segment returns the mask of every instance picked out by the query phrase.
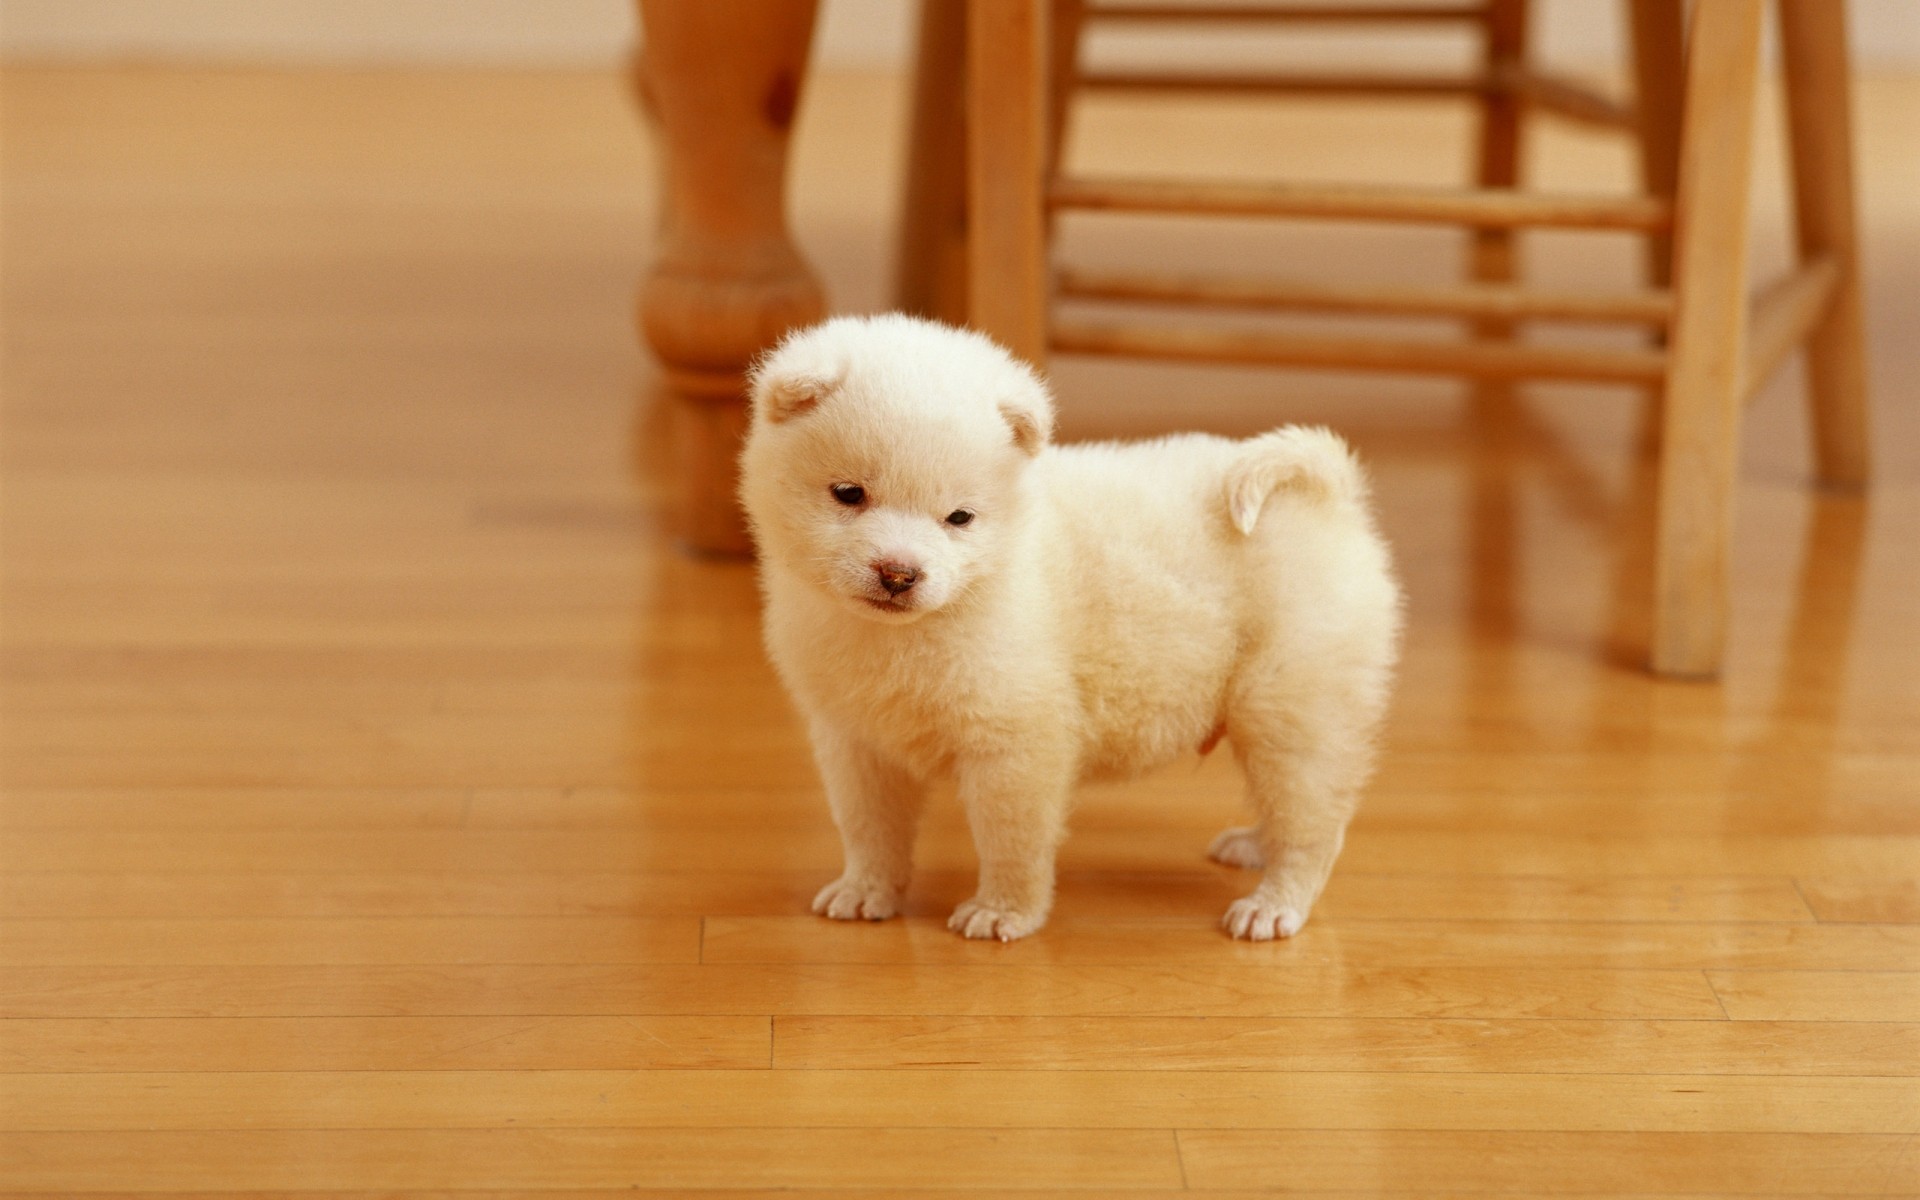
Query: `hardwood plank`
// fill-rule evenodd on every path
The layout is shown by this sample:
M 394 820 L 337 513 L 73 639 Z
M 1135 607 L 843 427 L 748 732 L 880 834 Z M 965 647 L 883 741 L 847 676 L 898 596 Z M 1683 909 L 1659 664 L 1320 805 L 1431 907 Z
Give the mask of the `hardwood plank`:
M 700 1200 L 780 1200 L 797 1196 L 830 1196 L 840 1200 L 946 1200 L 955 1194 L 950 1189 L 890 1188 L 881 1190 L 833 1188 L 829 1189 L 793 1188 L 765 1189 L 701 1189 Z M 368 1191 L 329 1190 L 288 1192 L 251 1189 L 246 1193 L 253 1200 L 523 1200 L 526 1192 L 464 1189 L 457 1192 L 412 1189 Z M 644 1187 L 616 1189 L 541 1189 L 540 1200 L 644 1200 L 661 1196 L 681 1197 L 685 1192 Z M 999 1200 L 1084 1200 L 1086 1189 L 1085 1188 L 996 1190 Z M 1168 1190 L 1148 1188 L 1126 1190 L 1129 1200 L 1190 1200 L 1195 1193 L 1185 1189 Z M 117 1195 L 153 1196 L 164 1195 L 174 1200 L 228 1200 L 233 1192 L 132 1192 Z M 1271 1200 L 1272 1190 L 1210 1190 L 1205 1194 L 1215 1200 Z M 1353 1192 L 1301 1191 L 1290 1189 L 1284 1194 L 1291 1200 L 1352 1200 Z M 1483 1193 L 1379 1193 L 1418 1196 L 1423 1200 L 1478 1200 Z M 8 1192 L 8 1200 L 68 1200 L 76 1193 Z M 1657 1200 L 1710 1200 L 1723 1193 L 1701 1194 L 1660 1193 Z M 1535 1200 L 1554 1193 L 1532 1192 L 1502 1192 L 1505 1200 Z M 1656 1200 L 1649 1194 L 1610 1193 L 1610 1200 Z M 1784 1193 L 1756 1196 L 1754 1200 L 1787 1200 Z
M 0 960 L 12 966 L 155 964 L 253 965 L 314 963 L 359 964 L 508 963 L 694 963 L 700 961 L 701 923 L 692 917 L 390 918 L 204 918 L 182 919 L 0 920 Z
M 1392 964 L 1397 968 L 1480 964 L 1657 969 L 1701 967 L 1775 968 L 1785 970 L 1912 970 L 1920 967 L 1920 929 L 1891 926 L 1815 926 L 1784 924 L 1734 924 L 1424 921 L 1419 920 L 1353 921 L 1316 917 L 1310 932 L 1283 943 L 1221 947 L 1204 937 L 1209 921 L 1123 921 L 1061 917 L 1042 935 L 1007 948 L 977 946 L 952 937 L 940 920 L 912 919 L 875 925 L 821 922 L 810 917 L 709 917 L 704 923 L 703 961 L 710 963 L 1031 963 L 1213 964 L 1224 960 L 1251 963 Z
M 527 1192 L 468 1188 L 457 1191 L 412 1189 L 271 1191 L 248 1189 L 249 1200 L 523 1200 Z M 772 1189 L 717 1188 L 700 1190 L 701 1200 L 780 1200 L 797 1196 L 830 1196 L 838 1200 L 949 1200 L 955 1193 L 948 1189 L 784 1188 Z M 540 1189 L 540 1200 L 646 1200 L 653 1197 L 682 1197 L 685 1191 L 643 1187 L 615 1189 Z M 1000 1200 L 1085 1200 L 1086 1188 L 1046 1189 L 995 1190 Z M 233 1191 L 126 1191 L 115 1195 L 166 1196 L 173 1200 L 231 1200 Z M 1126 1190 L 1129 1200 L 1192 1200 L 1193 1191 L 1147 1188 Z M 1271 1200 L 1271 1190 L 1213 1189 L 1205 1194 L 1215 1200 Z M 1287 1189 L 1288 1200 L 1352 1200 L 1352 1191 L 1304 1191 Z M 1375 1193 L 1390 1195 L 1417 1195 L 1424 1200 L 1477 1200 L 1485 1193 L 1421 1191 L 1417 1193 Z M 3 1193 L 10 1200 L 68 1200 L 77 1193 L 67 1191 L 55 1193 L 10 1191 Z M 1668 1193 L 1660 1193 L 1657 1200 L 1710 1200 L 1725 1193 Z M 1533 1200 L 1567 1193 L 1503 1192 L 1504 1200 Z M 1656 1200 L 1650 1194 L 1610 1193 L 1611 1200 Z M 1786 1193 L 1755 1194 L 1754 1200 L 1786 1200 Z
M 1635 1020 L 1156 1017 L 1126 1016 L 1094 1017 L 804 1016 L 775 1017 L 773 1063 L 784 1069 L 924 1068 L 1062 1070 L 1241 1070 L 1520 1073 L 1609 1073 L 1630 1065 L 1654 1074 L 1837 1075 L 1911 1076 L 1920 1071 L 1920 1024 L 1750 1020 Z
M 1902 1077 L 1800 1077 L 1786 1096 L 1777 1077 L 1670 1075 L 1512 1075 L 1175 1071 L 1023 1072 L 969 1071 L 434 1071 L 89 1074 L 17 1074 L 6 1077 L 8 1127 L 29 1131 L 680 1127 L 686 1129 L 755 1129 L 801 1117 L 810 1128 L 1134 1129 L 1651 1130 L 1722 1132 L 1920 1133 L 1920 1092 Z
M 571 964 L 392 966 L 236 966 L 22 967 L 0 976 L 0 1017 L 325 1016 L 732 1014 L 1121 1015 L 1720 1018 L 1721 1007 L 1699 972 L 1506 968 L 1387 969 L 1225 962 L 1148 972 L 1120 965 L 835 966 L 733 965 L 631 967 Z
M 429 862 L 446 871 L 770 870 L 808 867 L 831 874 L 839 868 L 839 843 L 829 823 L 823 820 L 787 827 L 763 826 L 758 835 L 691 824 L 630 830 L 299 830 L 211 830 L 169 838 L 138 830 L 20 831 L 0 840 L 0 871 L 339 872 L 398 872 Z M 1893 877 L 1920 858 L 1920 836 L 1795 835 L 1777 836 L 1515 834 L 1420 831 L 1355 834 L 1341 859 L 1341 869 L 1370 874 L 1412 874 L 1437 863 L 1470 864 L 1484 875 L 1614 874 L 1675 876 L 1834 874 Z M 1208 869 L 1200 852 L 1220 823 L 1208 820 L 1154 831 L 1082 826 L 1071 833 L 1061 855 L 1062 868 L 1124 870 Z M 965 870 L 973 866 L 970 840 L 958 827 L 929 829 L 917 857 L 930 870 Z
M 10 788 L 0 799 L 0 827 L 15 829 L 321 828 L 326 829 L 616 829 L 642 822 L 685 821 L 691 811 L 709 822 L 750 824 L 769 820 L 820 826 L 828 811 L 817 780 L 798 772 L 754 787 L 666 786 L 656 782 L 640 788 L 188 788 Z M 1865 752 L 1820 787 L 1826 803 L 1816 813 L 1785 786 L 1748 791 L 1730 786 L 1671 792 L 1672 810 L 1649 815 L 1642 832 L 1778 834 L 1821 832 L 1914 833 L 1913 791 Z M 1424 787 L 1391 776 L 1368 796 L 1356 826 L 1368 830 L 1549 831 L 1579 828 L 1605 832 L 1626 788 L 1600 780 L 1594 787 L 1538 787 L 1492 793 L 1471 785 L 1453 789 Z M 1202 769 L 1191 776 L 1175 770 L 1122 784 L 1083 788 L 1083 822 L 1151 824 L 1182 820 L 1197 797 L 1217 801 L 1224 819 L 1232 818 L 1241 784 L 1235 771 Z M 1480 742 L 1491 750 L 1497 740 L 1483 733 Z M 550 706 L 544 695 L 530 702 Z
M 893 1129 L 803 1129 L 703 1130 L 697 1140 L 678 1128 L 651 1129 L 316 1131 L 41 1133 L 0 1132 L 0 1161 L 8 1162 L 8 1185 L 23 1189 L 87 1190 L 516 1188 L 647 1187 L 692 1189 L 750 1185 L 823 1188 L 909 1186 L 923 1182 L 930 1162 L 940 1162 L 943 1186 L 956 1190 L 1059 1185 L 1116 1189 L 1180 1186 L 1173 1134 L 1142 1135 L 1141 1131 Z
M 826 876 L 811 870 L 640 872 L 565 872 L 281 874 L 255 873 L 16 873 L 0 877 L 0 914 L 16 918 L 150 917 L 573 916 L 747 916 L 803 913 Z M 1337 870 L 1316 910 L 1316 920 L 1414 919 L 1439 913 L 1461 920 L 1810 922 L 1813 917 L 1791 879 L 1759 876 L 1687 877 L 1376 875 Z M 1059 909 L 1082 920 L 1096 916 L 1135 918 L 1222 910 L 1246 885 L 1239 872 L 1205 870 L 1172 872 L 1066 871 L 1060 876 Z M 910 915 L 942 916 L 974 886 L 970 871 L 920 871 L 907 900 Z
M 771 1031 L 767 1017 L 711 1015 L 626 1015 L 539 1017 L 47 1018 L 0 1020 L 0 1072 L 235 1072 L 763 1069 L 770 1063 Z
M 1709 970 L 1706 975 L 1731 1018 L 1745 1020 L 1913 1021 L 1920 1018 L 1920 972 L 1727 971 Z
M 1287 1132 L 1181 1131 L 1179 1145 L 1189 1187 L 1200 1190 L 1241 1186 L 1399 1191 L 1449 1190 L 1503 1192 L 1556 1184 L 1562 1192 L 1700 1191 L 1731 1195 L 1782 1192 L 1883 1194 L 1920 1185 L 1920 1163 L 1912 1140 L 1893 1135 L 1803 1134 L 1618 1133 Z
M 1876 922 L 1920 925 L 1920 881 L 1913 878 L 1860 879 L 1859 878 L 1802 878 L 1797 883 L 1811 910 L 1819 920 L 1835 922 Z

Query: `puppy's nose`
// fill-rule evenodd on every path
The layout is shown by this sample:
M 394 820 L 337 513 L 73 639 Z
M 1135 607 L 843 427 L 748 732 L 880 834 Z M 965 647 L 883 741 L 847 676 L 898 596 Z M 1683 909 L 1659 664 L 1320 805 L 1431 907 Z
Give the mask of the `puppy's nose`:
M 897 596 L 911 589 L 921 576 L 919 570 L 899 562 L 886 561 L 873 564 L 881 585 L 890 595 Z

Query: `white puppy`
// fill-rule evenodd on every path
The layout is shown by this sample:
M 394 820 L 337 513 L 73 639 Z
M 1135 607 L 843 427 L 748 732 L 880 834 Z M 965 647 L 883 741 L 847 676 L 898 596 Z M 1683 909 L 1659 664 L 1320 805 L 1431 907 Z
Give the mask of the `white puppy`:
M 978 890 L 948 922 L 967 937 L 1013 940 L 1047 920 L 1071 787 L 1081 778 L 1133 775 L 1229 738 L 1244 769 L 1257 825 L 1222 833 L 1211 854 L 1227 864 L 1266 867 L 1260 886 L 1230 907 L 1223 923 L 1236 938 L 1269 939 L 1297 933 L 1327 879 L 1372 763 L 1399 638 L 1400 598 L 1357 464 L 1342 441 L 1324 430 L 1288 427 L 1244 442 L 1193 434 L 1137 444 L 1050 445 L 1052 401 L 1037 376 L 985 337 L 902 316 L 837 319 L 790 336 L 757 367 L 741 494 L 760 548 L 767 648 L 805 716 L 845 853 L 845 872 L 815 898 L 814 909 L 836 919 L 885 919 L 899 910 L 927 782 L 955 777 L 981 861 Z

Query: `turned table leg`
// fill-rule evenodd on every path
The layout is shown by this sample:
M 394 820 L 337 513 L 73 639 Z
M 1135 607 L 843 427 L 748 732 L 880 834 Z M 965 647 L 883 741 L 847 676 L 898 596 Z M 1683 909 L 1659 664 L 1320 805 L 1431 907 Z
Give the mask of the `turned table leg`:
M 639 0 L 644 39 L 640 67 L 641 94 L 657 130 L 663 165 L 662 225 L 658 253 L 642 286 L 639 316 L 645 339 L 664 366 L 678 444 L 681 538 L 691 550 L 717 554 L 746 554 L 751 548 L 736 498 L 738 447 L 747 422 L 743 377 L 753 358 L 789 329 L 821 319 L 826 308 L 821 286 L 793 245 L 784 216 L 784 183 L 790 130 L 804 74 L 817 0 Z

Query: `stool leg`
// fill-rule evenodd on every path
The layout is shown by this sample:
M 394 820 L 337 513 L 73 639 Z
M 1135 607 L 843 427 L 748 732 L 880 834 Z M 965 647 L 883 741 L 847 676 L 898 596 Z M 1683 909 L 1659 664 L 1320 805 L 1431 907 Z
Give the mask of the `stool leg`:
M 1047 339 L 1046 219 L 1044 185 L 1049 107 L 1048 77 L 1050 5 L 1042 0 L 970 0 L 967 12 L 967 108 L 969 312 L 971 325 L 1037 366 L 1044 362 Z
M 1633 0 L 1630 6 L 1638 140 L 1643 191 L 1649 196 L 1672 201 L 1678 179 L 1682 86 L 1685 75 L 1683 52 L 1684 0 Z M 1648 235 L 1647 280 L 1658 288 L 1671 283 L 1671 238 L 1661 232 Z
M 1631 0 L 1629 7 L 1635 87 L 1636 134 L 1642 191 L 1671 205 L 1675 195 L 1679 169 L 1680 126 L 1683 107 L 1685 0 Z M 1673 242 L 1669 231 L 1650 231 L 1644 239 L 1646 281 L 1655 288 L 1671 287 Z M 1636 440 L 1639 452 L 1650 459 L 1657 454 L 1662 412 L 1661 388 L 1650 387 L 1641 406 Z M 1650 334 L 1657 345 L 1667 344 L 1665 329 Z
M 967 320 L 965 97 L 964 53 L 966 0 L 922 0 L 914 85 L 912 126 L 895 287 L 896 305 L 903 310 L 957 325 Z
M 1065 153 L 1066 138 L 1072 106 L 1072 94 L 1078 83 L 1080 38 L 1085 16 L 1086 0 L 1051 0 L 1051 23 L 1048 30 L 1049 50 L 1049 69 L 1048 90 L 1049 104 L 1046 153 L 1046 177 L 1049 182 L 1057 175 Z
M 1807 374 L 1819 477 L 1825 485 L 1853 488 L 1865 484 L 1868 474 L 1868 407 L 1853 190 L 1852 134 L 1844 3 L 1840 0 L 1780 0 L 1780 16 L 1799 256 L 1804 260 L 1831 253 L 1840 268 L 1831 305 L 1806 342 Z
M 1519 183 L 1524 107 L 1513 88 L 1496 86 L 1480 95 L 1481 118 L 1476 179 L 1482 188 L 1513 188 Z M 1513 78 L 1525 63 L 1529 0 L 1491 0 L 1486 10 L 1484 68 L 1487 79 L 1497 82 Z M 1472 275 L 1477 281 L 1509 282 L 1515 275 L 1515 237 L 1508 229 L 1478 229 L 1473 231 Z M 1502 340 L 1512 336 L 1512 322 L 1492 319 L 1475 322 L 1476 337 Z
M 1736 465 L 1747 302 L 1748 205 L 1762 0 L 1696 0 L 1691 20 L 1675 225 L 1675 313 L 1665 391 L 1656 549 L 1653 669 L 1664 674 L 1711 677 L 1719 672 L 1724 642 L 1728 559 Z

